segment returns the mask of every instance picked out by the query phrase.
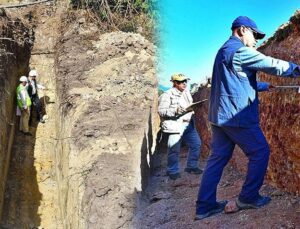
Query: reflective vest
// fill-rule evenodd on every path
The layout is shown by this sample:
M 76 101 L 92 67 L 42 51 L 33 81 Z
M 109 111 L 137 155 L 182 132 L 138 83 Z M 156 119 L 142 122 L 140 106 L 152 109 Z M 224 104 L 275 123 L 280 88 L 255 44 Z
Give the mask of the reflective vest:
M 26 105 L 26 107 L 30 107 L 32 103 L 31 104 L 31 100 L 28 93 L 26 86 L 24 86 L 21 84 L 20 83 L 16 90 L 17 98 L 17 104 L 20 109 L 23 109 Z M 24 91 L 25 93 L 25 98 L 22 98 L 22 93 L 20 92 Z

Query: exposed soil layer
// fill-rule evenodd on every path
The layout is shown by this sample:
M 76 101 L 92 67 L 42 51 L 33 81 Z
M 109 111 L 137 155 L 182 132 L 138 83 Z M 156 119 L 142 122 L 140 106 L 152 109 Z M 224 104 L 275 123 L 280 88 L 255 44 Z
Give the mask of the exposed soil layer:
M 38 71 L 37 82 L 45 86 L 48 90 L 39 91 L 39 95 L 43 108 L 43 114 L 47 114 L 48 118 L 44 124 L 38 123 L 37 118 L 36 109 L 31 113 L 30 132 L 33 136 L 26 136 L 18 131 L 18 117 L 15 121 L 15 131 L 11 157 L 4 199 L 3 212 L 1 222 L 1 228 L 35 228 L 39 227 L 48 228 L 60 228 L 62 224 L 60 220 L 60 213 L 58 207 L 57 188 L 54 169 L 55 161 L 55 134 L 57 126 L 55 124 L 56 114 L 58 105 L 55 100 L 54 57 L 53 55 L 54 51 L 55 40 L 57 36 L 57 20 L 60 18 L 53 8 L 42 5 L 24 9 L 15 9 L 10 11 L 10 15 L 18 15 L 32 35 L 32 39 L 28 40 L 33 46 L 30 51 L 31 56 L 27 56 L 27 69 L 19 69 L 18 77 L 10 81 L 18 84 L 18 78 L 22 75 L 27 75 L 29 68 L 34 68 Z M 12 98 L 15 99 L 15 88 L 12 88 L 13 94 Z M 23 61 L 17 54 L 15 57 L 18 61 Z M 13 110 L 15 113 L 15 103 L 10 103 L 14 105 Z M 48 27 L 52 28 L 51 32 Z
M 147 162 L 153 143 L 152 125 L 156 110 L 157 96 L 154 60 L 155 48 L 153 44 L 140 35 L 132 33 L 116 32 L 101 34 L 95 23 L 88 20 L 84 11 L 66 13 L 62 21 L 60 42 L 57 46 L 57 54 L 56 65 L 61 117 L 59 124 L 58 138 L 62 140 L 57 145 L 58 150 L 56 154 L 57 162 L 57 180 L 60 187 L 59 194 L 61 208 L 66 227 L 73 228 L 129 228 L 133 217 L 135 207 L 138 203 L 139 196 L 142 190 L 149 166 Z
M 4 10 L 0 10 L 0 32 L 1 36 L 0 43 L 0 107 L 0 175 L 1 179 L 0 184 L 0 216 L 3 203 L 3 200 L 6 178 L 9 165 L 11 151 L 15 128 L 15 92 L 20 74 L 27 70 L 33 38 L 32 34 L 28 27 L 24 25 L 18 17 L 9 17 Z
M 155 46 L 139 34 L 118 32 L 104 34 L 100 32 L 96 22 L 92 20 L 88 12 L 83 10 L 69 11 L 63 7 L 48 5 L 41 5 L 15 11 L 29 27 L 29 31 L 34 34 L 34 39 L 30 40 L 29 33 L 25 27 L 24 36 L 29 41 L 21 43 L 25 46 L 30 41 L 33 46 L 31 52 L 30 61 L 26 60 L 26 69 L 19 69 L 21 75 L 28 75 L 28 66 L 38 71 L 37 81 L 48 88 L 40 96 L 48 118 L 45 124 L 36 123 L 36 116 L 30 128 L 31 136 L 21 135 L 16 128 L 3 210 L 1 228 L 126 228 L 130 227 L 139 196 L 146 184 L 149 171 L 149 157 L 153 144 L 153 133 L 155 128 L 152 124 L 156 122 L 157 87 L 154 62 Z M 9 91 L 11 98 L 14 98 L 18 75 L 14 72 L 14 79 L 7 80 L 7 84 L 11 84 Z M 22 61 L 29 50 L 25 49 L 24 56 L 19 57 L 15 52 L 13 58 L 18 58 Z M 13 100 L 9 100 L 10 113 L 13 117 Z M 6 169 L 10 158 L 6 158 Z M 4 124 L 10 125 L 10 119 Z M 19 32 L 20 28 L 16 26 L 16 31 Z
M 284 90 L 275 90 L 270 93 L 261 93 L 260 99 L 261 103 L 261 125 L 270 145 L 271 153 L 267 177 L 268 180 L 283 189 L 293 193 L 300 194 L 300 133 L 300 95 L 297 89 L 286 89 Z M 260 51 L 268 55 L 281 59 L 294 62 L 300 65 L 300 11 L 297 11 L 290 19 L 289 23 L 282 26 L 266 44 L 260 47 Z M 300 78 L 295 79 L 284 77 L 276 77 L 264 74 L 260 74 L 260 80 L 269 82 L 274 85 L 300 85 Z

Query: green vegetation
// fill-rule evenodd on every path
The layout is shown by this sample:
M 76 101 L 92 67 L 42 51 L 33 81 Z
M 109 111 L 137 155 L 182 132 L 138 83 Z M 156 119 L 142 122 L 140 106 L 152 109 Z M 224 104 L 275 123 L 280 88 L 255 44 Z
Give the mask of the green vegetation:
M 294 15 L 290 18 L 288 23 L 281 25 L 279 29 L 278 28 L 274 35 L 264 42 L 259 48 L 260 49 L 262 49 L 270 44 L 274 41 L 279 42 L 280 42 L 287 38 L 295 29 L 300 30 L 300 10 L 297 10 Z
M 101 26 L 103 26 L 108 29 L 120 30 L 126 32 L 137 32 L 142 34 L 149 39 L 153 39 L 154 31 L 155 19 L 157 14 L 156 5 L 157 0 L 71 0 L 70 3 L 72 9 L 86 9 L 92 12 Z

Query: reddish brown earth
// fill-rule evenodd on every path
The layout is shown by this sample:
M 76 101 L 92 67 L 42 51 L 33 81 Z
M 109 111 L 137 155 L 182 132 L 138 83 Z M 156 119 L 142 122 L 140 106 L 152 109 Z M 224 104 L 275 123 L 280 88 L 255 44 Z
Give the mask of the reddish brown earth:
M 143 206 L 140 210 L 139 219 L 137 228 L 154 228 L 158 229 L 191 228 L 229 228 L 227 229 L 237 228 L 300 228 L 300 198 L 282 191 L 270 185 L 264 184 L 260 193 L 273 197 L 271 203 L 263 208 L 256 210 L 245 210 L 232 214 L 226 214 L 222 213 L 205 219 L 201 221 L 194 221 L 195 209 L 195 203 L 197 196 L 199 184 L 201 176 L 188 174 L 183 172 L 181 173 L 182 177 L 175 181 L 171 181 L 166 175 L 166 155 L 165 147 L 160 146 L 158 152 L 154 157 L 154 162 L 155 166 L 147 189 L 144 196 L 144 202 Z M 239 193 L 244 179 L 245 174 L 240 172 L 231 165 L 228 165 L 225 169 L 219 186 L 217 195 L 219 200 L 234 200 Z M 187 149 L 184 147 L 181 157 L 181 165 L 182 171 L 186 161 Z M 201 159 L 201 167 L 205 165 L 205 161 Z
M 203 156 L 207 157 L 209 155 L 210 149 L 210 145 L 211 133 L 210 124 L 208 121 L 208 101 L 198 106 L 196 106 L 194 110 L 195 110 L 195 114 L 196 126 L 199 133 L 201 137 L 202 143 L 201 147 L 202 155 Z M 198 89 L 198 92 L 193 95 L 193 100 L 196 101 L 200 101 L 204 99 L 209 99 L 210 93 L 210 87 L 203 87 Z
M 261 124 L 262 128 L 265 133 L 271 148 L 271 153 L 267 179 L 274 183 L 279 187 L 286 190 L 300 195 L 300 137 L 300 104 L 300 95 L 295 88 L 287 90 L 276 90 L 270 93 L 263 93 L 260 98 L 261 102 Z M 298 11 L 291 18 L 289 23 L 279 29 L 271 39 L 264 45 L 259 50 L 267 55 L 281 59 L 294 62 L 300 65 L 300 11 Z M 269 82 L 274 85 L 300 85 L 300 79 L 284 78 L 261 74 L 260 76 L 261 80 Z

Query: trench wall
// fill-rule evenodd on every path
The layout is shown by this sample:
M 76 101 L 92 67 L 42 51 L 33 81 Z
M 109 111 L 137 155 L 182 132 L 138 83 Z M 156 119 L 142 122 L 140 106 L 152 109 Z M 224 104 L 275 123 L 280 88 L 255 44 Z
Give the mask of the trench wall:
M 279 90 L 269 93 L 262 93 L 260 97 L 261 103 L 261 126 L 267 137 L 272 152 L 270 159 L 267 178 L 278 186 L 286 190 L 299 194 L 300 192 L 300 117 L 300 95 L 296 89 L 292 90 Z M 276 58 L 285 60 L 300 64 L 300 10 L 291 17 L 289 22 L 277 30 L 274 36 L 267 41 L 259 50 L 265 54 Z M 260 80 L 269 82 L 273 85 L 300 85 L 300 79 L 296 79 L 270 76 L 265 74 L 260 74 Z
M 208 109 L 209 103 L 208 101 L 199 106 L 196 106 L 195 111 L 194 109 L 195 113 L 196 126 L 202 141 L 201 148 L 201 157 L 207 158 L 210 152 L 210 138 L 211 140 L 210 124 L 208 121 Z M 193 101 L 197 101 L 210 98 L 210 87 L 206 85 L 198 89 L 198 91 L 194 94 L 193 95 Z
M 56 153 L 56 172 L 58 188 L 59 203 L 65 228 L 129 228 L 131 224 L 143 188 L 147 183 L 147 176 L 149 169 L 149 159 L 155 142 L 153 138 L 156 128 L 152 125 L 156 116 L 157 90 L 154 63 L 154 46 L 139 34 L 124 33 L 120 32 L 100 34 L 96 26 L 85 20 L 84 14 L 78 18 L 74 15 L 69 15 L 63 26 L 60 42 L 57 46 L 56 68 L 58 99 L 61 117 L 58 121 Z
M 15 130 L 19 127 L 16 118 L 16 88 L 18 84 L 18 80 L 20 76 L 26 74 L 28 70 L 28 65 L 30 54 L 30 50 L 32 42 L 32 37 L 28 28 L 23 25 L 20 20 L 7 17 L 5 11 L 1 11 L 0 22 L 0 90 L 0 178 L 0 216 L 2 212 L 5 185 L 9 164 L 11 152 L 11 148 L 13 143 Z
M 30 140 L 33 148 L 21 157 L 32 160 L 29 167 L 33 172 L 33 177 L 14 177 L 10 183 L 21 180 L 21 190 L 8 189 L 10 198 L 6 208 L 21 215 L 17 218 L 6 213 L 11 220 L 7 220 L 7 225 L 32 225 L 48 228 L 130 228 L 142 191 L 147 185 L 151 155 L 155 147 L 155 138 L 159 123 L 157 116 L 157 84 L 155 74 L 154 59 L 155 47 L 139 34 L 117 32 L 113 33 L 101 34 L 97 26 L 88 20 L 84 11 L 66 12 L 64 8 L 50 8 L 43 5 L 14 12 L 24 15 L 35 27 L 28 31 L 19 20 L 4 24 L 2 36 L 10 39 L 0 39 L 2 64 L 0 70 L 1 83 L 0 87 L 1 97 L 0 130 L 1 141 L 0 150 L 0 173 L 1 179 L 0 196 L 4 195 L 5 179 L 9 164 L 10 149 L 14 134 L 15 91 L 19 76 L 28 74 L 29 68 L 36 68 L 39 74 L 38 81 L 48 88 L 39 93 L 48 119 L 45 123 L 30 127 L 35 136 Z M 31 213 L 30 199 L 33 191 L 37 192 L 38 199 L 33 201 L 36 205 Z M 14 197 L 17 192 L 22 196 L 23 203 L 17 203 L 18 199 Z M 33 181 L 35 185 L 32 191 L 28 181 Z M 34 34 L 35 40 L 31 39 Z

